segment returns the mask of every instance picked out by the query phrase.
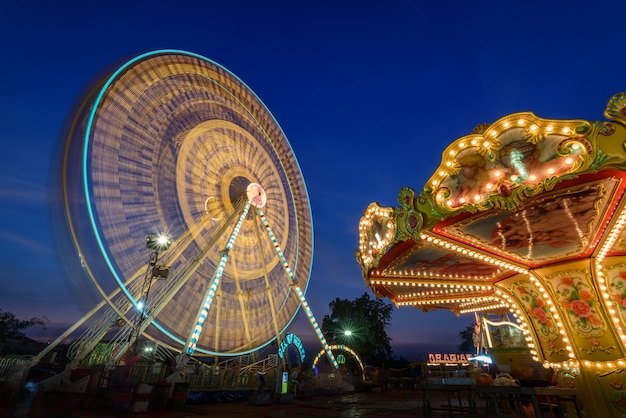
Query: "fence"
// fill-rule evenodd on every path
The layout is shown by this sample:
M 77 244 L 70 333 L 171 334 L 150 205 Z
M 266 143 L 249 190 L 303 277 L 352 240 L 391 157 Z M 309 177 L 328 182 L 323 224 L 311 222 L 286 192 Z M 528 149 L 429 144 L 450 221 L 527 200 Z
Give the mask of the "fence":
M 19 385 L 24 383 L 31 367 L 32 363 L 30 358 L 8 357 L 0 357 L 0 382 Z

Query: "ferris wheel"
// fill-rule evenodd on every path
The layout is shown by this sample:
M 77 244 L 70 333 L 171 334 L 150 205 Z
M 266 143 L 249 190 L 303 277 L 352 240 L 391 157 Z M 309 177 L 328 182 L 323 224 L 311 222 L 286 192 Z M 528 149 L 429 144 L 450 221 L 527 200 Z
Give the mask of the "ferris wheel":
M 96 317 L 71 355 L 78 363 L 105 336 L 116 345 L 118 357 L 142 336 L 182 353 L 232 356 L 250 353 L 279 338 L 302 307 L 330 358 L 335 361 L 305 299 L 313 257 L 313 229 L 308 195 L 298 162 L 281 128 L 259 98 L 237 77 L 211 60 L 195 54 L 176 50 L 161 50 L 137 56 L 121 66 L 95 90 L 85 102 L 68 135 L 63 176 L 67 225 L 84 269 L 103 300 L 87 315 Z M 168 237 L 162 247 L 156 240 L 156 235 Z

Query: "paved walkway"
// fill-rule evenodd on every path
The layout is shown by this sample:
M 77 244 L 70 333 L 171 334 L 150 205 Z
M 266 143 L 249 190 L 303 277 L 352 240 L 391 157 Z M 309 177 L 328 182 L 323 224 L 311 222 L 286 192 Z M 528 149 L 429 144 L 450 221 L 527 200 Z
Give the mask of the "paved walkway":
M 338 395 L 316 396 L 310 399 L 297 399 L 290 403 L 272 403 L 265 405 L 252 405 L 244 401 L 228 402 L 218 402 L 199 404 L 186 404 L 179 410 L 167 410 L 140 412 L 116 412 L 110 404 L 104 407 L 73 407 L 72 399 L 60 400 L 53 405 L 34 402 L 27 408 L 12 413 L 9 417 L 50 418 L 62 417 L 83 418 L 177 418 L 230 417 L 242 418 L 251 417 L 309 417 L 339 417 L 343 418 L 370 417 L 400 417 L 405 416 L 422 417 L 422 405 L 420 393 L 416 390 L 391 390 L 384 392 L 351 393 Z

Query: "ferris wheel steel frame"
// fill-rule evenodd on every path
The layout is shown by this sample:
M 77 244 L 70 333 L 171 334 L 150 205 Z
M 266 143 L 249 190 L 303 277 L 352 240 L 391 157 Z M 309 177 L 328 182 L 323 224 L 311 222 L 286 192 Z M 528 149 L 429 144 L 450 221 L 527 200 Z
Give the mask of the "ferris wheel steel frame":
M 161 324 L 156 318 L 169 299 L 182 287 L 200 265 L 210 248 L 216 245 L 218 239 L 230 224 L 222 218 L 218 218 L 223 221 L 216 234 L 215 241 L 210 242 L 185 272 L 179 274 L 178 282 L 160 295 L 161 299 L 149 307 L 147 303 L 138 310 L 139 298 L 130 288 L 141 276 L 141 269 L 137 268 L 135 273 L 123 279 L 114 262 L 100 230 L 99 220 L 92 201 L 91 169 L 90 152 L 92 130 L 101 104 L 113 83 L 123 74 L 137 63 L 162 55 L 179 55 L 186 58 L 194 59 L 217 68 L 232 79 L 262 107 L 260 113 L 267 112 L 268 118 L 275 123 L 284 141 L 281 146 L 293 155 L 293 150 L 275 120 L 257 96 L 236 76 L 214 62 L 200 55 L 178 50 L 159 50 L 140 55 L 128 61 L 117 69 L 100 88 L 88 113 L 85 130 L 82 139 L 82 186 L 89 224 L 102 259 L 117 284 L 116 288 L 111 292 L 105 291 L 99 284 L 83 256 L 78 239 L 74 238 L 84 268 L 103 299 L 82 321 L 93 315 L 100 309 L 108 305 L 115 315 L 125 319 L 127 323 L 133 322 L 128 316 L 133 309 L 143 319 L 137 323 L 143 324 L 136 334 L 154 341 L 159 339 L 144 332 L 148 326 L 152 325 L 172 342 L 181 345 L 182 349 L 165 342 L 158 341 L 165 346 L 190 355 L 196 352 L 211 355 L 240 355 L 250 353 L 269 344 L 275 339 L 280 340 L 280 335 L 295 318 L 297 312 L 301 306 L 333 365 L 338 366 L 305 298 L 305 293 L 297 283 L 294 275 L 268 222 L 261 208 L 257 206 L 257 211 L 253 216 L 259 252 L 263 253 L 257 218 L 261 219 L 280 262 L 289 280 L 287 294 L 279 305 L 279 310 L 287 309 L 286 304 L 292 289 L 300 302 L 299 303 L 284 326 L 277 323 L 275 301 L 271 292 L 267 290 L 268 301 L 273 319 L 272 323 L 276 336 L 259 345 L 231 353 L 226 353 L 199 347 L 197 343 L 206 317 L 220 282 L 223 270 L 242 223 L 248 214 L 251 204 L 247 202 L 236 226 L 232 232 L 211 280 L 203 303 L 199 308 L 194 328 L 192 327 L 186 342 Z M 180 237 L 173 243 L 169 259 L 176 260 L 188 246 L 194 243 L 206 223 L 213 220 L 201 218 L 194 222 L 185 233 L 186 237 Z M 291 182 L 282 183 L 289 196 L 298 196 L 298 193 L 303 193 L 308 205 L 308 195 L 302 179 L 300 181 L 303 190 L 295 194 Z M 268 138 L 266 144 L 275 153 L 280 154 L 281 150 Z M 198 74 L 211 82 L 227 91 L 227 89 L 206 75 Z M 266 272 L 265 277 L 266 289 L 269 289 L 267 266 L 263 260 L 263 268 Z M 104 335 L 92 335 L 92 344 L 96 344 Z M 301 172 L 297 159 L 293 158 L 296 175 Z M 233 200 L 233 210 L 228 217 L 237 217 L 237 209 Z M 116 306 L 113 302 L 114 298 L 128 300 Z M 313 245 L 311 232 L 310 241 L 310 258 L 312 259 Z M 240 99 L 230 92 L 227 92 L 233 96 L 228 98 L 236 102 Z M 309 263 L 306 275 L 310 276 L 312 265 Z M 306 214 L 311 218 L 310 207 L 306 206 Z M 238 102 L 247 112 L 251 112 L 242 102 Z M 255 115 L 249 113 L 248 117 L 255 122 Z M 295 216 L 295 227 L 298 231 L 298 217 Z M 110 320 L 110 312 L 102 321 Z M 264 129 L 259 121 L 258 128 Z M 294 253 L 297 261 L 298 252 Z M 305 285 L 308 287 L 308 278 Z M 74 231 L 69 232 L 74 236 Z M 209 203 L 208 198 L 205 205 Z M 266 137 L 267 132 L 263 131 Z

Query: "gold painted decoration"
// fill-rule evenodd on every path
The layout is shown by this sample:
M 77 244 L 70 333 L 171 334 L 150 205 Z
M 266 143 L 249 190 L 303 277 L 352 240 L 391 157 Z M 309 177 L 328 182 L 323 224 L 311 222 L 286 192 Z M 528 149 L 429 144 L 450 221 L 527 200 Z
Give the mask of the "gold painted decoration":
M 430 189 L 437 206 L 443 211 L 452 212 L 462 208 L 470 212 L 492 209 L 512 209 L 521 205 L 525 198 L 553 188 L 557 182 L 570 177 L 587 167 L 592 160 L 593 146 L 584 137 L 593 130 L 587 121 L 556 121 L 541 119 L 531 113 L 518 113 L 506 117 L 487 127 L 475 132 L 481 132 L 458 139 L 444 151 L 442 163 L 432 178 L 428 181 L 425 190 Z
M 622 92 L 613 96 L 608 102 L 604 112 L 605 116 L 610 119 L 614 120 L 626 125 L 626 93 Z
M 603 395 L 610 401 L 611 406 L 618 410 L 622 417 L 626 412 L 626 391 L 624 391 L 624 383 L 626 383 L 624 375 L 625 370 L 623 366 L 621 367 L 613 363 L 609 369 L 610 370 L 604 370 L 599 374 L 598 378 Z
M 397 239 L 400 241 L 405 241 L 411 238 L 417 242 L 420 240 L 419 236 L 422 229 L 423 221 L 423 217 L 422 213 L 414 208 L 415 194 L 414 190 L 408 187 L 403 187 L 400 191 L 398 197 L 399 208 L 396 208 L 397 227 Z
M 369 205 L 359 223 L 359 249 L 356 254 L 358 260 L 362 267 L 363 271 L 367 271 L 369 268 L 377 266 L 380 259 L 385 253 L 387 248 L 396 236 L 396 225 L 394 212 L 394 208 L 382 207 L 374 202 Z

